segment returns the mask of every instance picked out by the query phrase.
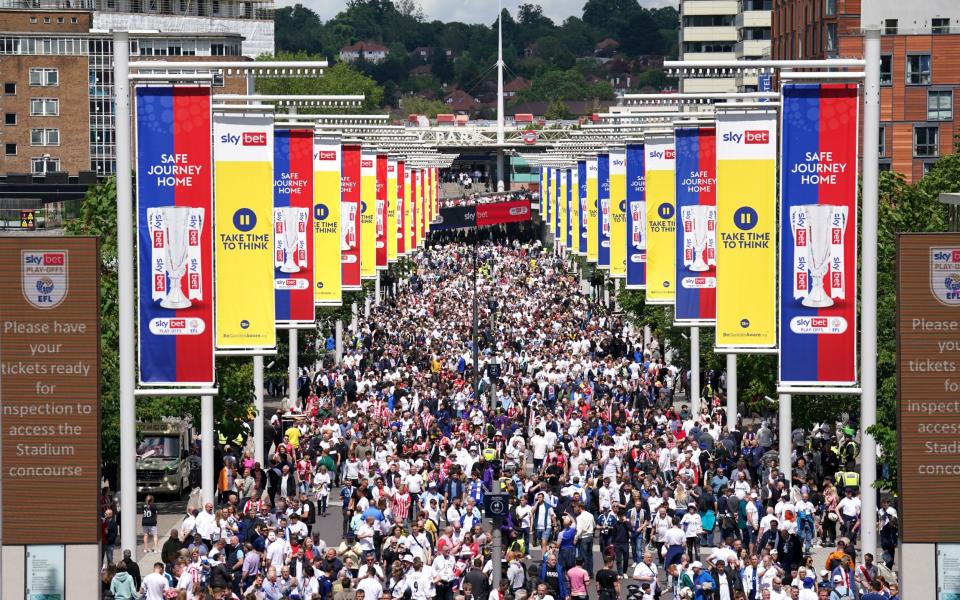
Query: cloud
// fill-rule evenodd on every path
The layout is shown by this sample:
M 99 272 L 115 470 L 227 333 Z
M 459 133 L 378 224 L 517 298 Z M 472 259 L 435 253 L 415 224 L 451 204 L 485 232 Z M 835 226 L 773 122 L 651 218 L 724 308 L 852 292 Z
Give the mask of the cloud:
M 428 21 L 437 20 L 446 22 L 455 21 L 492 24 L 496 19 L 496 5 L 492 2 L 473 2 L 457 0 L 419 0 Z M 584 0 L 504 0 L 503 5 L 516 17 L 518 5 L 527 2 L 542 5 L 545 14 L 559 24 L 569 16 L 581 16 Z M 323 21 L 327 21 L 344 9 L 347 0 L 301 0 L 299 2 L 317 13 Z M 677 3 L 670 0 L 640 0 L 640 4 L 649 8 L 657 8 Z M 297 0 L 279 0 L 279 5 L 284 6 L 298 3 Z

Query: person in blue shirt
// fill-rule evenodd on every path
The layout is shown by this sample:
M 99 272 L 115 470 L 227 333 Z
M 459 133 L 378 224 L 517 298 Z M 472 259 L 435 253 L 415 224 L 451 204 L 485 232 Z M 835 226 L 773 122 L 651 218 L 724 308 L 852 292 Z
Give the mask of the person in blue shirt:
M 705 600 L 713 598 L 715 590 L 715 584 L 713 576 L 707 571 L 703 569 L 701 561 L 696 561 L 691 564 L 693 571 L 694 595 L 694 600 Z
M 560 567 L 563 573 L 574 566 L 576 555 L 576 546 L 575 539 L 577 531 L 575 521 L 567 515 L 563 517 L 563 521 L 564 527 L 558 536 L 559 546 L 559 559 Z
M 875 579 L 870 585 L 870 591 L 869 591 L 861 596 L 861 600 L 889 600 L 889 595 L 883 588 L 883 584 L 879 579 Z

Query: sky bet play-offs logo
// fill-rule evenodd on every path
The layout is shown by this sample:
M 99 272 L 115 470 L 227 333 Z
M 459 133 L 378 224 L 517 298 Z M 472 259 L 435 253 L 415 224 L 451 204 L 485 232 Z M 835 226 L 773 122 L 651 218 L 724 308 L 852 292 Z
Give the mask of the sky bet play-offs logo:
M 845 318 L 837 316 L 799 316 L 791 319 L 789 325 L 792 332 L 798 334 L 841 334 L 845 332 L 847 328 L 847 322 Z
M 936 247 L 930 249 L 930 284 L 933 295 L 940 303 L 949 306 L 960 306 L 960 248 Z
M 150 320 L 149 325 L 150 332 L 154 335 L 199 335 L 203 333 L 205 329 L 205 323 L 203 319 L 193 318 L 155 318 Z
M 770 140 L 769 130 L 747 130 L 742 133 L 728 132 L 724 134 L 722 141 L 727 142 L 750 144 L 768 144 Z
M 67 270 L 68 266 L 68 254 L 66 250 L 21 250 L 21 290 L 28 303 L 36 308 L 45 310 L 54 308 L 62 303 L 67 296 L 68 282 Z
M 244 132 L 239 135 L 235 134 L 226 134 L 221 136 L 221 142 L 225 144 L 248 146 L 267 146 L 267 132 Z

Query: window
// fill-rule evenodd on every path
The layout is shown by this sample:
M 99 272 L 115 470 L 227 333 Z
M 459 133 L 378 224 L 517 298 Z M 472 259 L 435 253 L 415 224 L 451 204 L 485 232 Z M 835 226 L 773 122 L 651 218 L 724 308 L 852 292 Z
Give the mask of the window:
M 29 19 L 29 23 L 34 24 L 36 24 L 38 21 L 37 17 L 30 17 Z
M 938 156 L 939 136 L 939 127 L 935 126 L 916 126 L 914 130 L 914 157 L 925 157 Z
M 59 24 L 63 24 L 65 21 L 64 17 L 57 17 L 57 23 Z
M 16 95 L 16 82 L 6 82 L 4 85 L 4 95 Z
M 50 24 L 51 22 L 51 18 L 49 17 L 44 17 L 43 20 L 44 24 Z
M 923 162 L 922 165 L 922 173 L 924 177 L 931 172 L 936 165 L 936 162 Z
M 210 43 L 210 52 L 211 56 L 225 56 L 226 54 L 225 49 L 225 45 L 222 43 Z
M 837 51 L 837 23 L 828 23 L 826 26 L 827 41 L 826 42 L 826 49 L 829 51 Z
M 886 19 L 884 22 L 884 33 L 890 35 L 896 35 L 898 31 L 898 19 Z
M 59 99 L 41 98 L 30 98 L 30 112 L 31 116 L 59 116 Z
M 891 162 L 887 161 L 880 161 L 878 164 L 879 172 L 889 172 L 892 170 L 892 166 Z
M 59 129 L 31 129 L 31 146 L 60 146 Z
M 17 125 L 17 113 L 5 113 L 5 125 Z
M 76 17 L 71 17 L 71 24 L 77 24 L 78 22 L 78 18 Z
M 219 69 L 213 71 L 213 78 L 212 87 L 224 87 L 225 83 L 224 78 L 223 71 Z
M 881 55 L 880 74 L 880 84 L 883 86 L 888 86 L 892 85 L 892 55 Z
M 48 156 L 39 157 L 31 158 L 31 171 L 35 174 L 42 174 L 59 171 L 60 169 L 60 160 L 56 158 L 52 158 Z
M 931 21 L 931 29 L 933 34 L 948 34 L 950 31 L 950 27 L 949 18 L 933 18 Z
M 824 7 L 825 15 L 835 15 L 837 7 L 837 0 L 825 0 Z
M 29 82 L 31 86 L 57 86 L 59 82 L 59 76 L 58 69 L 54 68 L 30 68 L 29 73 Z
M 879 148 L 878 157 L 882 158 L 886 156 L 886 132 L 884 126 L 879 127 L 878 140 L 878 144 Z
M 932 121 L 952 121 L 952 116 L 953 94 L 952 90 L 932 90 L 928 92 L 927 109 L 927 120 Z
M 920 85 L 929 84 L 931 80 L 931 58 L 929 54 L 924 54 L 920 55 L 908 55 L 906 67 L 906 83 L 912 85 Z
M 5 155 L 9 156 L 13 156 L 17 155 L 17 144 L 13 143 L 5 143 Z

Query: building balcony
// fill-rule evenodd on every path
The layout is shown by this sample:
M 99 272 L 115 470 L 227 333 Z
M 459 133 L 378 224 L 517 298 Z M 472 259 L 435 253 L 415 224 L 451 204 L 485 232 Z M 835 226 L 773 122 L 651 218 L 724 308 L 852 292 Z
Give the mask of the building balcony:
M 682 15 L 686 16 L 703 15 L 736 15 L 739 11 L 739 4 L 737 0 L 685 0 L 682 4 Z
M 735 27 L 731 26 L 718 26 L 714 27 L 685 27 L 682 31 L 682 38 L 684 42 L 733 42 L 737 41 L 737 31 Z
M 717 61 L 736 60 L 736 54 L 733 52 L 683 52 L 680 60 L 699 61 Z
M 731 77 L 727 78 L 689 78 L 682 80 L 681 89 L 682 93 L 718 93 L 733 92 L 737 91 L 737 83 L 735 78 Z
M 766 55 L 769 55 L 769 51 L 771 44 L 771 40 L 744 40 L 737 43 L 734 48 L 735 54 L 738 59 L 746 58 L 747 59 L 759 59 Z
M 772 11 L 766 10 L 746 10 L 737 14 L 734 25 L 738 28 L 771 27 L 772 21 Z

